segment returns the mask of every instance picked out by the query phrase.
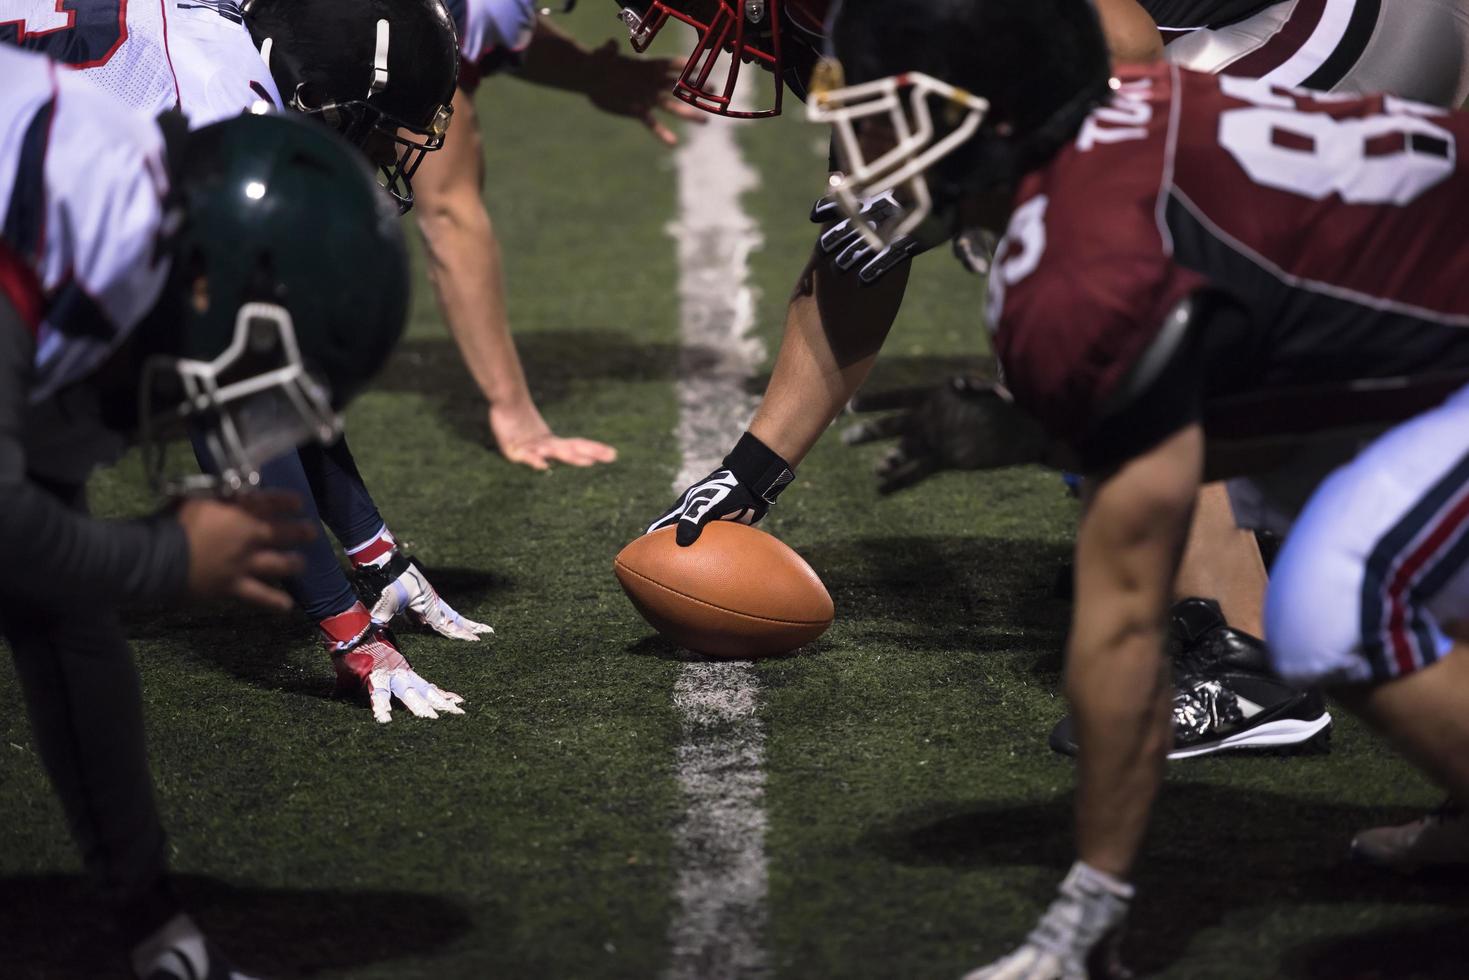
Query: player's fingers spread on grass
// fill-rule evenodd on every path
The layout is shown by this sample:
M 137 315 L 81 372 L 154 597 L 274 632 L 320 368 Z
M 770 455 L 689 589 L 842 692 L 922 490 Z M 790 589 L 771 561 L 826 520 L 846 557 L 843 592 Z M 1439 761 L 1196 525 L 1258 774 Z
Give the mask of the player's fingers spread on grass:
M 618 453 L 615 447 L 594 440 L 582 438 L 575 438 L 567 440 L 574 448 L 586 458 L 598 463 L 611 463 L 617 461 Z
M 422 616 L 423 622 L 436 632 L 448 638 L 471 642 L 478 642 L 481 635 L 493 635 L 494 629 L 488 625 L 471 620 L 457 613 L 441 600 L 437 609 Z
M 600 463 L 610 463 L 616 461 L 617 453 L 613 447 L 589 439 L 579 438 L 558 438 L 548 447 L 547 456 L 556 461 L 582 467 L 592 466 Z
M 503 450 L 505 458 L 512 463 L 526 466 L 537 471 L 549 471 L 550 465 L 546 458 L 546 454 L 540 448 L 526 447 L 514 447 Z
M 385 724 L 391 722 L 391 702 L 392 694 L 388 671 L 379 669 L 371 672 L 366 679 L 366 686 L 369 698 L 369 703 L 375 719 L 379 723 Z
M 451 692 L 446 692 L 434 685 L 428 684 L 424 696 L 430 706 L 435 710 L 451 714 L 464 715 L 465 711 L 459 706 L 463 701 L 462 697 Z
M 410 712 L 417 717 L 433 720 L 438 718 L 438 714 L 427 702 L 419 690 L 410 687 L 405 689 L 398 695 L 400 700 Z

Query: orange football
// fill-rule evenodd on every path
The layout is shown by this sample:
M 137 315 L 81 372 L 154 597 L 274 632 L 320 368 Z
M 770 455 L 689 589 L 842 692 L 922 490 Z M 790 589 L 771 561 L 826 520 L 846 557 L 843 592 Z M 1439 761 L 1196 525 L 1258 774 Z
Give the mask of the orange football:
M 698 541 L 688 548 L 677 547 L 674 527 L 641 536 L 626 546 L 614 560 L 614 574 L 637 609 L 653 628 L 685 648 L 708 655 L 729 658 L 751 658 L 786 653 L 818 638 L 834 620 L 834 605 L 819 577 L 797 553 L 776 538 L 754 528 L 727 521 L 715 521 L 706 526 Z

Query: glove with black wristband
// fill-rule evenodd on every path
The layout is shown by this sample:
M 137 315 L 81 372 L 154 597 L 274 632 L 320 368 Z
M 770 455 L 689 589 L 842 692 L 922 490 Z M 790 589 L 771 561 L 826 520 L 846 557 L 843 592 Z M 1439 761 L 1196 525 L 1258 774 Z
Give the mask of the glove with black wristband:
M 893 269 L 932 247 L 933 243 L 927 243 L 912 234 L 901 237 L 885 248 L 874 248 L 864 236 L 856 220 L 846 217 L 834 197 L 822 197 L 813 207 L 810 218 L 813 223 L 826 226 L 818 240 L 820 251 L 829 258 L 833 267 L 844 274 L 856 268 L 859 282 L 863 285 L 872 285 Z M 861 220 L 873 228 L 881 227 L 903 210 L 890 191 L 862 201 Z
M 672 508 L 648 526 L 647 533 L 675 525 L 678 546 L 687 547 L 696 542 L 707 522 L 726 519 L 751 526 L 761 520 L 782 491 L 795 479 L 794 471 L 788 463 L 751 433 L 746 432 L 723 461 L 723 465 L 708 476 L 686 489 Z

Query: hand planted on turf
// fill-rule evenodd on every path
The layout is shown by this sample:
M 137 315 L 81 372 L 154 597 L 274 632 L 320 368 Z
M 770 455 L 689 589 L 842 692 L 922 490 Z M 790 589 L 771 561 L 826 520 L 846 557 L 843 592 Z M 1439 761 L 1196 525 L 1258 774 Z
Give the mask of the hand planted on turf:
M 390 635 L 380 627 L 372 625 L 362 638 L 348 648 L 333 653 L 333 663 L 337 674 L 339 691 L 348 692 L 360 690 L 366 692 L 375 720 L 380 723 L 391 723 L 392 699 L 396 697 L 414 716 L 435 720 L 440 712 L 463 715 L 462 696 L 442 690 L 416 673 L 396 647 Z
M 411 621 L 428 627 L 447 638 L 477 642 L 481 634 L 494 634 L 494 629 L 488 625 L 471 620 L 458 613 L 443 600 L 411 558 L 396 553 L 383 569 L 362 570 L 359 576 L 364 585 L 375 598 L 370 614 L 373 622 L 381 627 L 401 613 L 406 614 Z
M 1129 885 L 1077 861 L 1058 889 L 1058 896 L 1022 946 L 996 962 L 966 974 L 963 980 L 1088 980 L 1095 977 L 1116 980 L 1130 976 L 1118 958 L 1116 940 L 1134 891 Z
M 303 559 L 290 549 L 313 539 L 317 531 L 313 524 L 297 519 L 302 501 L 294 494 L 275 491 L 259 491 L 227 499 L 191 498 L 181 500 L 174 515 L 187 537 L 189 562 L 187 581 L 188 594 L 201 598 L 229 597 L 270 609 L 287 610 L 293 605 L 288 594 L 268 583 L 300 573 Z
M 955 377 L 936 389 L 913 389 L 853 399 L 852 410 L 859 412 L 899 409 L 896 413 L 852 425 L 843 432 L 843 441 L 852 446 L 895 437 L 900 441 L 876 465 L 880 493 L 887 494 L 915 485 L 936 472 L 953 469 L 964 470 L 989 469 L 1043 460 L 1048 442 L 1038 424 L 1018 409 L 1002 385 L 963 376 Z
M 638 120 L 662 143 L 671 147 L 677 145 L 679 137 L 654 114 L 659 110 L 690 123 L 701 124 L 707 122 L 707 114 L 675 98 L 671 93 L 682 72 L 683 63 L 676 59 L 644 58 L 628 56 L 620 52 L 618 43 L 611 39 L 591 53 L 590 84 L 587 95 L 595 106 L 605 112 Z
M 392 698 L 397 697 L 415 716 L 433 719 L 440 713 L 465 714 L 459 706 L 463 700 L 459 695 L 444 691 L 425 680 L 414 671 L 398 649 L 390 631 L 373 622 L 362 602 L 356 602 L 350 609 L 319 622 L 324 642 L 333 658 L 339 692 L 365 692 L 375 718 L 379 723 L 390 723 Z
M 491 406 L 488 417 L 490 429 L 497 448 L 508 461 L 539 471 L 548 471 L 553 463 L 562 463 L 578 467 L 589 467 L 602 463 L 612 463 L 618 458 L 616 449 L 600 442 L 583 438 L 563 438 L 555 435 L 534 406 L 524 408 Z
M 726 520 L 751 525 L 760 522 L 780 494 L 794 479 L 793 469 L 780 457 L 747 431 L 724 461 L 723 466 L 685 490 L 671 508 L 648 526 L 645 533 L 676 525 L 676 542 L 681 547 L 691 546 L 699 537 L 705 525 L 714 520 Z
M 809 216 L 813 223 L 830 226 L 823 231 L 818 241 L 819 248 L 837 270 L 845 273 L 855 268 L 862 285 L 871 285 L 898 266 L 932 247 L 933 243 L 926 243 L 913 234 L 902 236 L 885 248 L 875 249 L 863 235 L 858 222 L 846 217 L 835 198 L 828 196 L 817 201 Z M 861 201 L 861 219 L 869 228 L 878 228 L 901 212 L 901 206 L 890 191 Z

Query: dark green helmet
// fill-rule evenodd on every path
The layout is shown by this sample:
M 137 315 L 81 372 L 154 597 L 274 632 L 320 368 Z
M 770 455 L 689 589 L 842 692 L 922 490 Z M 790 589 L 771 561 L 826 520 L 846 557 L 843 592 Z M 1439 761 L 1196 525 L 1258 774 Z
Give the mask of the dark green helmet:
M 335 133 L 302 119 L 275 114 L 238 116 L 172 140 L 169 153 L 179 225 L 171 240 L 173 266 L 164 315 L 152 317 L 147 347 L 153 354 L 143 388 L 145 425 L 158 419 L 159 398 L 165 398 L 169 416 L 188 419 L 204 437 L 223 482 L 233 489 L 256 482 L 259 465 L 311 438 L 330 439 L 338 427 L 336 413 L 383 365 L 403 331 L 409 294 L 407 259 L 397 212 L 363 159 Z

